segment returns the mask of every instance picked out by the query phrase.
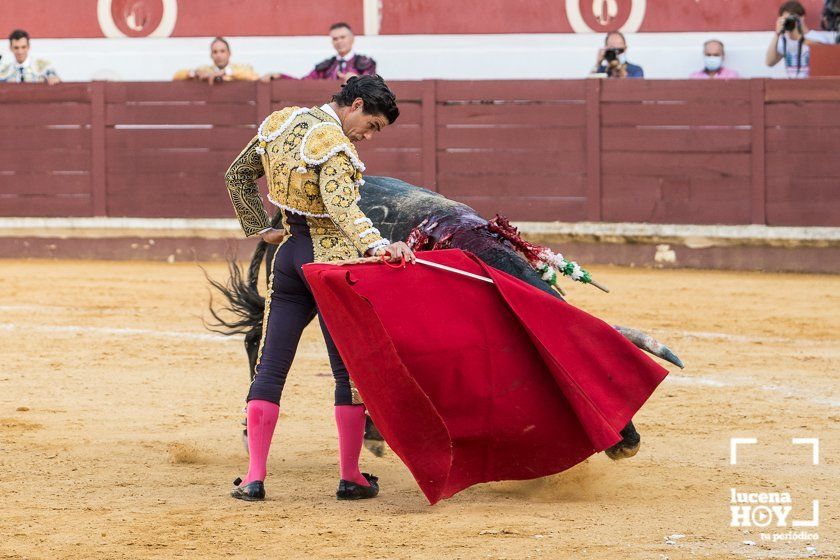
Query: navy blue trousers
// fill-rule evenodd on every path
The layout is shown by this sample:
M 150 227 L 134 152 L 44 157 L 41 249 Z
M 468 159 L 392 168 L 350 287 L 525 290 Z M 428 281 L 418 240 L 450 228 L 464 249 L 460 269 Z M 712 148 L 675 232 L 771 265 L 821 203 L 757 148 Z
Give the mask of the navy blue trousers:
M 316 303 L 302 272 L 302 265 L 313 262 L 313 245 L 304 217 L 287 213 L 287 223 L 291 231 L 291 236 L 276 252 L 272 266 L 273 276 L 266 302 L 268 316 L 256 366 L 256 373 L 246 400 L 263 400 L 279 404 L 283 388 L 303 331 L 317 313 Z M 352 392 L 347 370 L 323 321 L 319 316 L 320 325 L 326 343 L 329 359 L 335 382 L 335 405 L 352 405 Z

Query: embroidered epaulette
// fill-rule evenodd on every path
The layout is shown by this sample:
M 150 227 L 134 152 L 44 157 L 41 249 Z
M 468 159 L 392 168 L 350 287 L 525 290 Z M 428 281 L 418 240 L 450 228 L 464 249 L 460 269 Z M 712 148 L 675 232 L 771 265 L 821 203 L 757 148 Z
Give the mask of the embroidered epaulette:
M 0 65 L 0 80 L 4 80 L 13 74 L 13 66 L 9 64 Z
M 42 59 L 36 59 L 33 64 L 34 68 L 37 73 L 42 73 L 49 69 L 51 65 L 49 61 Z
M 328 70 L 336 61 L 336 57 L 334 55 L 333 57 L 326 59 L 319 63 L 315 66 L 315 70 L 319 72 L 323 72 Z
M 354 65 L 357 70 L 362 71 L 368 70 L 376 64 L 374 59 L 363 55 L 356 55 L 354 58 Z
M 302 108 L 301 107 L 287 107 L 272 113 L 261 123 L 258 129 L 258 135 L 259 143 L 255 149 L 260 155 L 264 154 L 267 144 L 281 135 L 298 115 L 309 112 L 309 108 Z
M 365 167 L 359 158 L 356 150 L 349 138 L 345 135 L 339 125 L 331 121 L 325 121 L 310 127 L 303 139 L 301 145 L 301 160 L 309 165 L 321 165 L 336 154 L 343 152 L 347 155 L 358 173 L 364 172 Z

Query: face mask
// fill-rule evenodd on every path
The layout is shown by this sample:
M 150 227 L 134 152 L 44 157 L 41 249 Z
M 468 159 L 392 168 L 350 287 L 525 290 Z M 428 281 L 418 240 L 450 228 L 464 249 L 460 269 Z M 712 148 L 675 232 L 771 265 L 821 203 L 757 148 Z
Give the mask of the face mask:
M 715 72 L 719 70 L 722 66 L 722 62 L 723 58 L 719 56 L 705 56 L 704 58 L 706 71 Z
M 627 59 L 626 54 L 622 53 L 617 55 L 617 59 L 619 63 L 619 64 L 623 65 L 626 63 Z

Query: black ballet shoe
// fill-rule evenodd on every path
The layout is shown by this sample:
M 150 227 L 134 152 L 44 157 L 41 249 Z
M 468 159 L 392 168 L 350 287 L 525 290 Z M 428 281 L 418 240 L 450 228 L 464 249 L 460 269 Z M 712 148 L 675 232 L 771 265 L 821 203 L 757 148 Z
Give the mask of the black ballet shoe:
M 265 493 L 263 481 L 254 481 L 244 486 L 239 486 L 242 482 L 241 477 L 234 480 L 235 488 L 230 492 L 231 497 L 246 501 L 261 501 L 265 499 Z
M 368 482 L 370 486 L 365 486 L 349 481 L 342 479 L 340 480 L 338 488 L 336 492 L 336 496 L 338 500 L 353 500 L 368 499 L 376 497 L 379 492 L 378 477 L 367 473 L 361 473 Z

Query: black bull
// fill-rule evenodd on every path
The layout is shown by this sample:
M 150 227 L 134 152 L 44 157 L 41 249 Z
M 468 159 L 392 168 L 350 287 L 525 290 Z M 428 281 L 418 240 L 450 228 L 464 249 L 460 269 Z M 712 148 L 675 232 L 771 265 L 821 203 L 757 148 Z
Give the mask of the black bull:
M 561 299 L 560 295 L 549 286 L 510 243 L 488 229 L 488 223 L 469 207 L 422 188 L 389 177 L 366 177 L 359 206 L 380 231 L 383 237 L 393 240 L 406 240 L 418 227 L 424 234 L 422 248 L 452 247 L 471 252 L 487 264 L 517 277 L 541 290 Z M 262 333 L 262 321 L 265 302 L 258 290 L 259 265 L 265 261 L 267 278 L 276 247 L 261 240 L 252 257 L 247 278 L 243 278 L 235 262 L 230 263 L 231 276 L 226 285 L 207 279 L 229 301 L 224 310 L 231 311 L 237 318 L 233 320 L 222 319 L 211 306 L 211 313 L 217 322 L 212 329 L 227 335 L 244 333 L 252 380 Z M 639 347 L 681 367 L 682 363 L 668 348 L 635 329 L 615 327 Z M 613 460 L 634 455 L 639 447 L 640 437 L 631 422 L 622 432 L 623 440 L 606 451 Z M 366 435 L 368 448 L 378 455 L 382 452 L 381 436 L 370 423 Z M 276 225 L 279 221 L 279 212 L 272 221 Z

